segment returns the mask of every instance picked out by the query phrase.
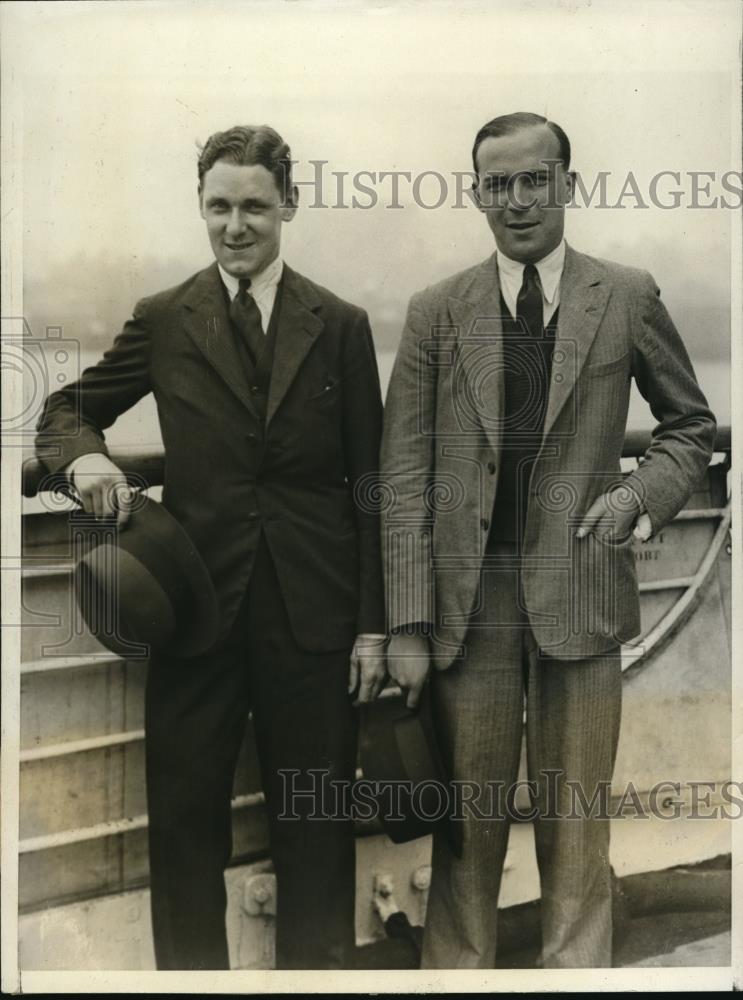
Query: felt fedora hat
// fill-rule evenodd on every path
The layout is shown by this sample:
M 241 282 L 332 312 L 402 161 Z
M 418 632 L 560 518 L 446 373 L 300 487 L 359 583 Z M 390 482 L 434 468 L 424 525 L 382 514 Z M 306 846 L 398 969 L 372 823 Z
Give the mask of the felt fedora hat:
M 437 829 L 445 829 L 452 850 L 459 857 L 462 852 L 462 824 L 451 815 L 455 805 L 451 787 L 438 744 L 430 690 L 426 683 L 417 710 L 409 710 L 403 701 L 385 699 L 364 705 L 360 729 L 360 762 L 364 779 L 372 785 L 365 790 L 377 805 L 377 816 L 384 830 L 394 843 L 402 843 L 431 834 Z
M 219 617 L 216 594 L 208 570 L 185 530 L 161 504 L 140 494 L 124 530 L 117 530 L 114 519 L 102 524 L 77 511 L 72 517 L 82 526 L 84 552 L 74 569 L 74 589 L 82 617 L 91 631 L 104 646 L 121 656 L 140 656 L 161 650 L 185 657 L 197 655 L 212 646 L 218 634 Z

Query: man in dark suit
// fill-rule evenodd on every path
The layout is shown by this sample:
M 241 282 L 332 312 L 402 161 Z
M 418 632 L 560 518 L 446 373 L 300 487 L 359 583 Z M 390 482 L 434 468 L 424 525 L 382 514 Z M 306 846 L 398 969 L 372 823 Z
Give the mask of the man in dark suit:
M 473 153 L 477 198 L 496 240 L 496 255 L 413 296 L 388 392 L 381 465 L 395 501 L 385 515 L 383 545 L 391 636 L 388 669 L 415 704 L 429 675 L 442 744 L 453 779 L 469 784 L 461 859 L 453 853 L 445 832 L 434 834 L 433 869 L 423 948 L 424 967 L 492 967 L 495 960 L 497 903 L 508 835 L 508 792 L 517 781 L 526 700 L 528 765 L 537 815 L 534 827 L 541 886 L 542 965 L 556 967 L 611 965 L 611 894 L 608 820 L 574 804 L 575 788 L 588 804 L 611 787 L 622 704 L 620 646 L 640 632 L 638 592 L 631 538 L 657 532 L 682 508 L 709 464 L 716 427 L 679 336 L 648 273 L 577 253 L 563 241 L 564 210 L 572 190 L 569 141 L 561 128 L 538 115 L 519 113 L 490 120 L 476 136 Z M 641 465 L 624 478 L 619 464 L 633 377 L 658 423 Z
M 149 391 L 156 399 L 165 452 L 163 503 L 189 534 L 211 574 L 220 607 L 219 638 L 206 654 L 188 658 L 160 651 L 150 661 L 146 697 L 146 749 L 152 912 L 157 966 L 162 969 L 228 968 L 223 872 L 231 853 L 231 792 L 235 765 L 249 710 L 253 715 L 278 893 L 276 951 L 279 968 L 345 967 L 354 946 L 354 832 L 350 819 L 307 819 L 321 800 L 287 799 L 286 789 L 320 788 L 312 782 L 354 780 L 357 731 L 354 703 L 373 700 L 386 677 L 382 649 L 384 618 L 378 518 L 354 493 L 358 482 L 377 468 L 383 404 L 367 314 L 287 267 L 279 257 L 282 227 L 298 209 L 289 147 L 272 128 L 236 127 L 209 138 L 198 161 L 199 203 L 216 261 L 178 286 L 142 300 L 109 351 L 73 385 L 50 396 L 39 424 L 37 451 L 50 471 L 67 470 L 87 509 L 100 515 L 116 512 L 123 527 L 129 514 L 126 481 L 106 453 L 103 430 Z

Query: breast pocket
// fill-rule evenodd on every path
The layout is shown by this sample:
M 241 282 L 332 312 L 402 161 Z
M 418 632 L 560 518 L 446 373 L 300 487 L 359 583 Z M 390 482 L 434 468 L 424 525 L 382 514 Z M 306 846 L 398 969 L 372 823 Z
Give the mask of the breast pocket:
M 316 410 L 323 410 L 331 408 L 336 404 L 340 397 L 340 380 L 330 375 L 326 377 L 321 388 L 310 395 L 307 400 L 307 404 L 312 408 Z
M 630 360 L 630 351 L 617 358 L 585 365 L 584 373 L 588 377 L 599 377 L 606 376 L 625 369 L 629 375 Z

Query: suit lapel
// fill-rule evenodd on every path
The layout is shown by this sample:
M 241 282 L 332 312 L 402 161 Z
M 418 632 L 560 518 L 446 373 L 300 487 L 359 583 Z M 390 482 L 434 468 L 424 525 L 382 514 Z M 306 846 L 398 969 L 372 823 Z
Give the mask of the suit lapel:
M 500 294 L 496 259 L 494 255 L 470 273 L 464 286 L 448 299 L 449 312 L 457 330 L 457 358 L 453 374 L 455 394 L 465 419 L 476 414 L 494 451 L 500 452 L 504 412 L 504 373 Z M 603 317 L 611 292 L 603 271 L 591 259 L 567 246 L 561 286 L 559 317 L 544 430 L 544 435 L 548 433 L 573 390 Z
M 544 431 L 545 437 L 551 428 L 574 388 L 603 317 L 611 291 L 603 272 L 591 259 L 567 246 L 564 269 L 561 281 L 559 314 Z
M 499 284 L 495 254 L 470 272 L 467 284 L 455 295 L 449 297 L 448 306 L 451 318 L 456 327 L 457 345 L 452 380 L 453 398 L 458 409 L 457 422 L 471 423 L 474 419 L 479 421 L 494 452 L 498 453 L 501 447 L 504 404 L 502 325 Z
M 282 297 L 277 329 L 274 358 L 266 414 L 266 425 L 270 422 L 286 394 L 315 340 L 324 327 L 323 322 L 317 314 L 321 301 L 310 283 L 284 264 Z
M 236 348 L 225 300 L 225 294 L 216 262 L 198 275 L 183 301 L 186 312 L 185 329 L 205 358 L 215 369 L 240 401 L 259 419 L 259 415 L 252 400 L 249 386 L 243 363 Z

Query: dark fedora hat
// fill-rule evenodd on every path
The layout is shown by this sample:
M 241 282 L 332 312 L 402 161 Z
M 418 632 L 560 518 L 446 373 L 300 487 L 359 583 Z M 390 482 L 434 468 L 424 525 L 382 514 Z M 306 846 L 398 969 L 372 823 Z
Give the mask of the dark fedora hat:
M 455 803 L 438 743 L 429 684 L 425 685 L 417 709 L 407 709 L 404 700 L 383 699 L 363 706 L 360 730 L 360 762 L 364 779 L 372 785 L 367 791 L 376 804 L 378 817 L 384 830 L 394 843 L 402 843 L 432 834 L 438 828 L 446 831 L 452 851 L 459 857 L 462 853 L 462 836 L 461 823 L 450 816 Z
M 115 520 L 98 521 L 79 511 L 70 516 L 80 526 L 83 539 L 83 554 L 77 563 L 74 574 L 74 587 L 81 614 L 91 631 L 102 644 L 119 655 L 131 658 L 162 650 L 185 657 L 197 655 L 210 647 L 217 637 L 219 616 L 215 590 L 207 568 L 186 532 L 174 517 L 158 502 L 140 494 L 133 508 L 127 526 L 122 530 L 116 529 Z

